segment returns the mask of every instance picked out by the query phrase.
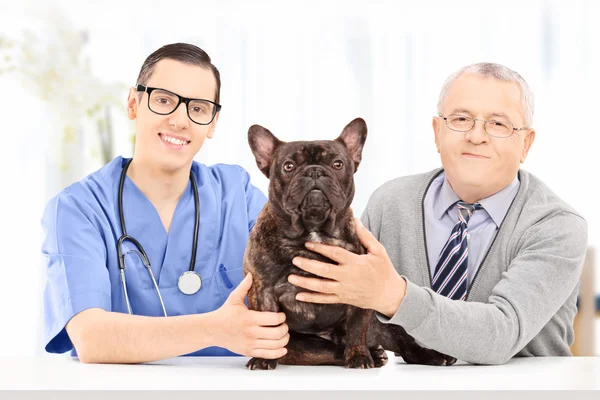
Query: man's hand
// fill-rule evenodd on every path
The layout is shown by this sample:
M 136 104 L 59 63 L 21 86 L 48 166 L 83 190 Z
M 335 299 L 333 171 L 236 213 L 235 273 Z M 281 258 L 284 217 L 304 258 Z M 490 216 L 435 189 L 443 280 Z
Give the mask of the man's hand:
M 293 264 L 302 269 L 325 279 L 303 277 L 293 274 L 289 276 L 288 280 L 295 285 L 318 293 L 301 292 L 296 295 L 297 300 L 316 303 L 344 303 L 367 309 L 372 309 L 390 317 L 394 315 L 404 297 L 406 289 L 406 282 L 395 270 L 384 247 L 362 224 L 357 217 L 356 222 L 356 232 L 361 242 L 366 248 L 368 253 L 364 255 L 358 255 L 339 247 L 316 243 L 306 242 L 307 248 L 324 256 L 338 263 L 338 265 L 330 264 L 299 257 L 293 258 Z
M 285 347 L 289 340 L 288 326 L 284 323 L 285 319 L 285 313 L 262 312 L 249 310 L 243 301 L 252 285 L 252 275 L 248 274 L 235 290 L 231 293 L 227 300 L 215 313 L 217 320 L 214 326 L 217 330 L 215 340 L 218 346 L 226 348 L 233 352 L 247 356 L 269 359 L 279 358 L 287 353 Z

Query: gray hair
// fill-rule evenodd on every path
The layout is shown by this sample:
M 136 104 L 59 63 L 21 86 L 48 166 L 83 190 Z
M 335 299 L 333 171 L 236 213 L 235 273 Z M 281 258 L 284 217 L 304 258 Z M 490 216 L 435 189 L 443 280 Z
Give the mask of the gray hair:
M 462 75 L 467 73 L 480 75 L 486 77 L 492 77 L 503 82 L 512 82 L 517 83 L 520 88 L 526 127 L 530 127 L 533 121 L 534 105 L 534 100 L 533 93 L 524 79 L 516 72 L 500 64 L 490 63 L 478 63 L 465 66 L 448 77 L 444 84 L 440 93 L 437 108 L 439 113 L 441 113 L 441 107 L 447 96 L 450 86 Z

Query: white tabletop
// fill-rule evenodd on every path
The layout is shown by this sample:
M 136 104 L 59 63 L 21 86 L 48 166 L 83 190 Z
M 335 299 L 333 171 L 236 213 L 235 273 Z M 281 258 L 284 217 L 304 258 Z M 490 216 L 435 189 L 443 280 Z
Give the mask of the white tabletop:
M 274 371 L 250 371 L 245 368 L 246 357 L 184 357 L 137 365 L 102 365 L 84 364 L 75 359 L 64 356 L 47 356 L 35 358 L 0 358 L 0 390 L 32 389 L 51 390 L 89 389 L 134 390 L 156 389 L 165 390 L 179 389 L 192 390 L 217 389 L 238 390 L 287 390 L 294 389 L 307 390 L 352 390 L 356 389 L 379 390 L 434 390 L 475 389 L 479 390 L 528 389 L 546 390 L 551 389 L 600 389 L 600 357 L 577 357 L 516 358 L 502 366 L 478 366 L 461 363 L 448 367 L 436 367 L 404 364 L 401 358 L 396 358 L 389 352 L 390 360 L 382 369 L 362 370 L 349 370 L 342 367 L 318 366 L 280 366 Z

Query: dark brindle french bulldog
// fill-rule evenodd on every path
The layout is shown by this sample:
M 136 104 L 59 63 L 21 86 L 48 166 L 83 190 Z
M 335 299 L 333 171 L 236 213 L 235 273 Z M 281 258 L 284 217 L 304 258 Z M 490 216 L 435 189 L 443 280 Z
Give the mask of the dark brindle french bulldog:
M 317 241 L 342 247 L 355 253 L 364 254 L 365 250 L 355 234 L 353 216 L 350 206 L 355 192 L 353 176 L 359 165 L 367 133 L 366 123 L 360 117 L 347 125 L 340 136 L 333 141 L 302 141 L 285 143 L 279 140 L 268 130 L 258 125 L 251 126 L 247 136 L 259 169 L 270 179 L 269 201 L 261 212 L 250 235 L 244 260 L 244 272 L 253 274 L 253 284 L 248 295 L 250 309 L 262 311 L 285 312 L 290 334 L 287 355 L 277 360 L 253 358 L 246 364 L 249 369 L 274 369 L 278 363 L 293 365 L 343 365 L 349 368 L 370 368 L 384 366 L 388 360 L 384 349 L 400 354 L 406 362 L 433 365 L 449 365 L 455 362 L 454 358 L 420 347 L 401 326 L 380 323 L 373 311 L 342 304 L 316 304 L 297 301 L 294 296 L 302 290 L 287 281 L 289 275 L 315 276 L 294 266 L 291 262 L 295 255 L 327 262 L 332 261 L 305 248 L 305 241 Z

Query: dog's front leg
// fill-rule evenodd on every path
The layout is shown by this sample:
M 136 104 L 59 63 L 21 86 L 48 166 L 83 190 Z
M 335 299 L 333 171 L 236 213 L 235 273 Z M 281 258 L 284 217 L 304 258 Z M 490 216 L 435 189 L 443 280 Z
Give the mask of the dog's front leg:
M 279 305 L 275 298 L 273 291 L 268 288 L 261 287 L 260 280 L 257 279 L 249 290 L 248 297 L 248 304 L 250 309 L 260 311 L 279 312 Z M 266 370 L 275 369 L 278 364 L 278 359 L 266 359 L 254 357 L 247 362 L 246 367 L 253 370 Z
M 344 354 L 345 360 L 345 366 L 348 368 L 359 368 L 361 369 L 374 368 L 375 364 L 370 351 L 367 345 L 367 332 L 372 315 L 372 311 L 352 306 L 348 306 L 346 313 L 347 317 L 346 330 L 346 345 Z

